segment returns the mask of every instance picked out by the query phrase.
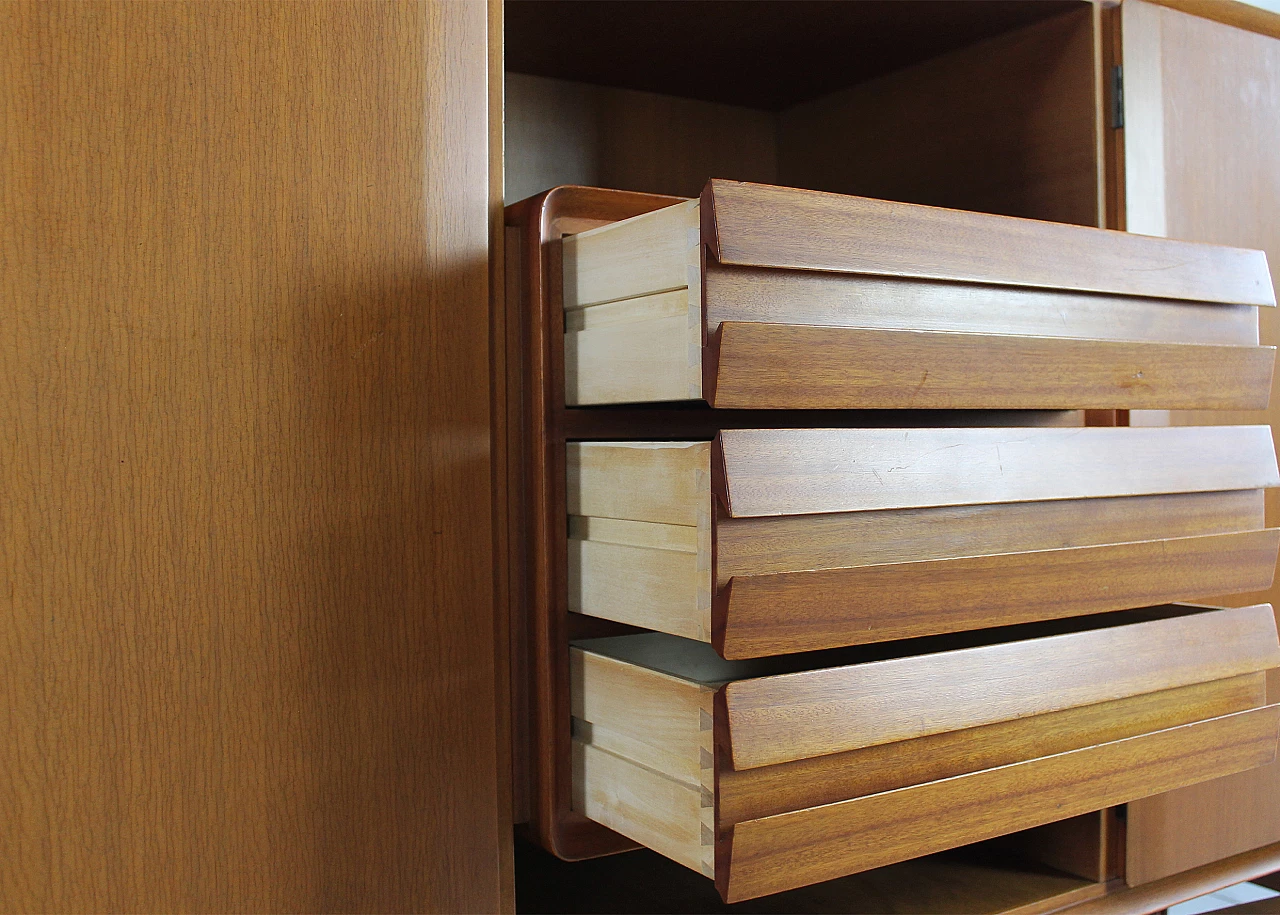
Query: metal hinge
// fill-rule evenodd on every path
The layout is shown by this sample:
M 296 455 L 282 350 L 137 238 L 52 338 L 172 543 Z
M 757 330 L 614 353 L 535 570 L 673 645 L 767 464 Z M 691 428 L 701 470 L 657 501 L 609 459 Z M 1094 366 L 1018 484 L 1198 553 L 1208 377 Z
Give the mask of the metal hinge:
M 1117 65 L 1112 68 L 1111 75 L 1111 125 L 1113 129 L 1120 129 L 1124 127 L 1124 107 L 1123 70 L 1122 66 Z

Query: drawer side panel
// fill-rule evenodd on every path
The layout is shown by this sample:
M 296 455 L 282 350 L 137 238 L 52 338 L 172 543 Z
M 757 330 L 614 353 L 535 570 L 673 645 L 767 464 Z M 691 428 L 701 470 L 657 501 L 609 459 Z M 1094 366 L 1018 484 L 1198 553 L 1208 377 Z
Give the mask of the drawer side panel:
M 574 740 L 572 744 L 572 809 L 692 869 L 711 875 L 713 848 L 709 841 L 704 844 L 701 792 L 604 750 Z
M 678 289 L 689 285 L 688 266 L 690 261 L 689 250 L 698 248 L 698 201 L 688 201 L 563 238 L 564 306 L 566 310 Z
M 697 553 L 618 544 L 571 537 L 568 543 L 568 610 L 707 642 L 711 637 L 709 619 L 696 611 L 710 603 L 710 572 Z M 695 533 L 696 528 L 681 528 Z
M 709 486 L 710 447 L 707 442 L 632 443 L 570 442 L 566 444 L 567 506 L 570 515 L 588 516 L 694 526 L 707 516 L 710 501 Z

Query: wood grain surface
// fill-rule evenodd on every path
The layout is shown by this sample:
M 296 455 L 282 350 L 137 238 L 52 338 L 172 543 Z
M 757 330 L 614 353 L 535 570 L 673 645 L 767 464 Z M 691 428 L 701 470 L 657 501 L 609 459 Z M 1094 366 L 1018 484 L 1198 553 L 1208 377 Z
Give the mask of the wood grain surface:
M 868 80 L 850 81 L 828 95 L 810 97 L 779 114 L 779 184 L 879 198 L 1086 225 L 1097 225 L 1097 192 L 1101 179 L 1095 152 L 1093 29 L 1091 10 L 1082 6 L 1042 22 L 1016 29 Z
M 1265 676 L 1257 673 L 1084 706 L 957 731 L 947 731 L 915 739 L 751 769 L 721 768 L 718 774 L 718 815 L 723 825 L 920 784 L 1005 765 L 1259 707 L 1266 704 Z
M 498 804 L 489 441 L 487 21 L 485 4 L 331 4 L 8 3 L 0 7 L 0 423 L 1 704 L 5 710 L 0 760 L 0 908 L 9 911 L 499 911 L 499 861 L 511 833 Z
M 718 514 L 715 523 L 715 586 L 720 589 L 735 577 L 1005 553 L 1257 530 L 1265 527 L 1262 490 L 1235 491 L 962 506 L 737 519 Z
M 1266 426 L 1249 427 L 1029 429 L 961 429 L 727 430 L 720 433 L 712 463 L 713 486 L 732 516 L 740 517 L 1131 495 L 1167 492 L 1219 491 L 1280 486 L 1270 431 Z
M 1250 345 L 1257 344 L 1259 316 L 1275 313 L 1251 306 L 974 283 L 940 282 L 907 278 L 723 265 L 709 259 L 704 270 L 707 333 L 715 332 L 722 321 L 775 323 L 803 325 L 1095 339 L 1141 342 Z
M 1158 912 L 1175 905 L 1245 881 L 1253 881 L 1270 874 L 1280 873 L 1280 843 L 1275 843 L 1218 860 L 1135 887 L 1127 887 L 1122 883 L 1109 889 L 1107 895 L 1092 901 L 1084 902 L 1069 910 L 1076 915 L 1130 915 L 1134 912 Z
M 703 397 L 716 408 L 825 409 L 1261 409 L 1267 405 L 1275 359 L 1275 348 L 1122 342 L 897 330 L 875 330 L 724 321 L 709 340 Z
M 712 180 L 702 192 L 702 237 L 720 263 L 1066 289 L 1202 301 L 1274 306 L 1276 302 L 1265 255 L 1255 250 L 1208 246 L 1104 230 L 747 183 Z
M 1280 707 L 1270 706 L 957 777 L 737 824 L 721 838 L 716 852 L 717 885 L 727 902 L 748 899 L 1027 828 L 1274 761 Z
M 771 112 L 692 99 L 684 92 L 665 94 L 531 75 L 526 70 L 507 71 L 506 130 L 507 201 L 513 203 L 557 186 L 577 185 L 696 197 L 710 175 L 777 183 L 777 122 Z M 574 50 L 566 57 L 578 59 L 590 49 L 579 39 L 583 17 L 594 14 L 590 6 L 573 3 L 573 25 L 555 39 L 574 41 Z M 614 23 L 624 8 L 611 3 L 609 38 L 599 43 L 603 52 L 626 38 Z M 665 34 L 664 51 L 674 36 L 669 28 L 654 29 L 651 24 L 642 31 Z M 518 54 L 520 39 L 508 34 L 505 51 Z M 668 22 L 675 13 L 669 4 L 652 15 Z M 523 20 L 524 10 L 509 11 L 509 20 Z
M 743 658 L 869 643 L 1081 615 L 1265 589 L 1273 579 L 1280 546 L 1280 528 L 1257 531 L 835 569 L 734 578 L 715 597 L 712 608 L 712 642 L 725 658 Z
M 1015 719 L 1279 667 L 1280 647 L 1270 604 L 1245 608 L 1178 615 L 1129 624 L 888 660 L 735 681 L 724 687 L 724 744 L 735 769 L 754 768 Z
M 710 445 L 706 442 L 660 442 L 638 443 L 573 442 L 566 445 L 567 509 L 569 514 L 693 526 L 710 512 Z
M 1127 109 L 1147 117 L 1122 131 L 1126 165 L 1123 185 L 1130 229 L 1192 240 L 1265 249 L 1276 281 L 1280 278 L 1280 224 L 1275 215 L 1280 202 L 1276 150 L 1280 148 L 1280 40 L 1202 17 L 1205 13 L 1228 14 L 1240 4 L 1210 2 L 1185 11 L 1128 0 L 1121 7 Z M 1130 807 L 1128 875 L 1132 883 L 1154 880 L 1256 847 L 1280 842 L 1280 764 L 1138 803 Z M 1280 414 L 1274 386 L 1271 407 L 1265 412 L 1230 413 L 1212 418 L 1203 413 L 1175 412 L 1167 419 L 1174 423 L 1269 423 L 1275 431 Z M 1261 310 L 1261 333 L 1265 343 L 1280 343 L 1280 316 L 1272 309 Z M 1267 492 L 1267 518 L 1280 520 L 1280 490 Z M 1280 590 L 1274 585 L 1269 591 L 1237 597 L 1247 602 L 1274 601 Z M 1273 696 L 1280 696 L 1280 677 L 1272 676 Z M 1135 414 L 1135 421 L 1152 422 L 1152 417 Z M 1158 161 L 1161 168 L 1153 174 L 1148 164 Z

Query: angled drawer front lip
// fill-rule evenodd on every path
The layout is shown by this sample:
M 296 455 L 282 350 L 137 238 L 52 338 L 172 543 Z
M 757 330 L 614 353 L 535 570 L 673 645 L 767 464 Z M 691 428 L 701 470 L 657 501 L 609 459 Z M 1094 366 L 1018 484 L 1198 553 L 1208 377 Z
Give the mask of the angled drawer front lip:
M 713 600 L 713 643 L 726 658 L 744 658 L 813 650 L 1118 610 L 1138 606 L 1270 588 L 1280 552 L 1280 528 L 1138 542 L 1088 546 L 733 578 Z
M 725 264 L 1059 288 L 1093 292 L 1123 292 L 1129 295 L 1261 305 L 1275 305 L 1264 252 L 1197 244 L 1105 230 L 827 193 L 713 179 L 705 188 L 700 202 L 703 237 L 718 260 Z M 1029 256 L 1030 246 L 1047 256 Z
M 1280 665 L 1280 645 L 1270 604 L 1235 609 L 1215 610 L 1130 624 L 869 663 L 734 681 L 723 687 L 726 716 L 724 738 L 734 769 L 747 769 L 973 727 L 1263 670 Z
M 817 409 L 826 408 L 909 409 L 921 406 L 951 409 L 1071 409 L 1081 407 L 1105 409 L 1264 409 L 1268 403 L 1275 357 L 1275 347 L 1145 343 L 929 331 L 875 330 L 725 321 L 712 335 L 703 392 L 708 402 L 719 408 Z
M 1117 428 L 749 430 L 724 430 L 717 436 L 712 462 L 712 487 L 731 517 L 745 517 L 1101 497 L 1143 494 L 1269 488 L 1280 484 L 1269 426 L 1220 426 L 1214 427 Z
M 731 902 L 789 889 L 1003 834 L 1269 763 L 1275 759 L 1280 707 L 1274 705 L 919 785 L 739 823 L 721 833 L 716 855 L 717 885 L 725 899 Z M 946 809 L 960 833 L 938 828 L 936 811 Z
M 1260 671 L 1223 680 L 1210 681 L 1002 722 L 781 764 L 740 770 L 723 765 L 717 775 L 717 813 L 721 829 L 739 822 L 948 778 L 968 772 L 995 768 L 1022 760 L 1054 754 L 1260 707 L 1266 705 L 1266 673 Z M 718 694 L 718 717 L 724 719 L 723 694 Z

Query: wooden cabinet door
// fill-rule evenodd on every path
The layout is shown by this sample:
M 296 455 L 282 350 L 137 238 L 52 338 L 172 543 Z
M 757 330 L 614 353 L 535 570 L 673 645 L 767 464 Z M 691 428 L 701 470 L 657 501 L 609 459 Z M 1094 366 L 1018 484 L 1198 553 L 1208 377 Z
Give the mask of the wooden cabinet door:
M 1280 39 L 1138 0 L 1125 0 L 1120 10 L 1124 92 L 1123 175 L 1125 227 L 1132 232 L 1266 250 L 1275 284 L 1280 285 L 1280 98 Z M 1142 883 L 1280 840 L 1280 768 L 1278 764 L 1129 804 L 1126 871 L 1131 884 Z M 1280 391 L 1273 388 L 1269 410 L 1235 413 L 1132 414 L 1133 424 L 1271 423 L 1280 422 Z M 1280 343 L 1280 316 L 1273 307 L 1262 310 L 1262 343 Z M 1280 607 L 1280 579 L 1271 590 L 1223 599 L 1236 605 L 1268 601 Z M 1267 492 L 1268 524 L 1280 523 L 1280 490 Z M 1280 700 L 1280 671 L 1271 671 L 1271 701 Z
M 485 3 L 0 4 L 0 718 L 0 911 L 495 911 L 505 906 L 499 869 L 510 838 L 500 814 L 495 707 L 489 433 L 487 21 Z

